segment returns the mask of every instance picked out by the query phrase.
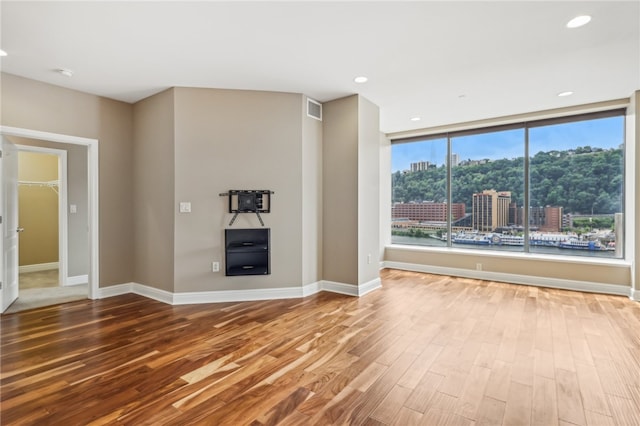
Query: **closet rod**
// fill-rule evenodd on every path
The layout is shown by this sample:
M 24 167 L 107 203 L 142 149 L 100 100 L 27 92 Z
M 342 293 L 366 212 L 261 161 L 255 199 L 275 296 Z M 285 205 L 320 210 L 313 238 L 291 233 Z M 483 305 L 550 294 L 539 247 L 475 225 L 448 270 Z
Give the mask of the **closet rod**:
M 54 192 L 58 193 L 59 180 L 43 181 L 31 181 L 19 180 L 17 185 L 24 186 L 30 186 L 47 187 L 51 188 Z

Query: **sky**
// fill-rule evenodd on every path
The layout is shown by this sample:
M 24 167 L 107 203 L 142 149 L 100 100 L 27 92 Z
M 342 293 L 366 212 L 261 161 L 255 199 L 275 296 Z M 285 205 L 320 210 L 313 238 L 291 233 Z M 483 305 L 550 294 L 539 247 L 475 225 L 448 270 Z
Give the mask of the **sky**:
M 618 148 L 624 141 L 624 117 L 618 116 L 607 118 L 567 123 L 549 126 L 531 128 L 529 132 L 530 154 L 532 156 L 539 152 L 546 152 L 554 150 L 565 150 L 587 146 L 605 149 Z M 452 139 L 452 152 L 458 154 L 460 161 L 471 159 L 510 159 L 524 156 L 524 129 L 519 129 L 461 137 Z M 396 144 L 392 146 L 392 172 L 410 169 L 410 162 L 428 161 L 439 166 L 443 164 L 446 157 L 447 149 L 446 139 L 424 142 Z

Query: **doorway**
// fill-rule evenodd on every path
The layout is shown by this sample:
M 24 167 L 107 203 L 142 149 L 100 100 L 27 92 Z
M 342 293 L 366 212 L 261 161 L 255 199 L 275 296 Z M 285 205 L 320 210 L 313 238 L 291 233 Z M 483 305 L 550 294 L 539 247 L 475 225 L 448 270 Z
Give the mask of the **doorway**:
M 63 150 L 17 144 L 18 152 L 18 185 L 19 263 L 19 289 L 59 286 L 64 286 L 67 278 L 67 220 L 66 216 L 67 194 L 67 152 Z
M 77 300 L 86 299 L 88 294 L 88 266 L 87 205 L 86 147 L 64 144 L 47 144 L 51 147 L 42 146 L 46 142 L 14 137 L 8 137 L 15 143 L 18 150 L 18 193 L 19 259 L 18 300 L 7 309 L 7 313 Z
M 84 190 L 85 202 L 82 207 L 74 200 L 67 200 L 66 185 L 61 184 L 67 174 L 59 170 L 57 186 L 58 191 L 64 191 L 64 195 L 60 194 L 59 211 L 59 242 L 58 283 L 60 288 L 67 290 L 71 289 L 70 285 L 87 282 L 87 286 L 84 290 L 84 296 L 93 299 L 98 297 L 98 156 L 98 140 L 18 128 L 0 127 L 3 141 L 3 152 L 5 142 L 12 138 L 20 144 L 20 151 L 45 151 L 49 154 L 60 155 L 60 169 L 66 162 L 61 151 L 67 153 L 72 148 L 80 148 L 82 159 L 85 165 L 84 174 L 86 181 Z M 80 226 L 85 232 L 79 234 L 84 236 L 85 247 L 75 253 L 85 253 L 85 270 L 78 272 L 77 262 L 73 262 L 73 255 L 65 256 L 69 249 L 69 244 L 75 244 L 70 240 L 72 232 L 66 227 L 80 215 L 76 215 L 82 208 L 86 214 L 85 224 Z M 1 275 L 5 284 L 13 281 L 7 276 L 13 269 L 18 267 L 16 256 L 5 256 L 2 263 Z M 2 212 L 5 224 L 18 222 L 10 216 L 15 215 L 11 207 L 11 203 L 18 201 L 2 196 Z M 7 292 L 5 288 L 0 287 L 1 313 L 17 298 L 17 292 Z M 13 233 L 17 234 L 21 229 L 17 227 L 9 226 L 2 227 L 3 254 L 7 252 L 6 242 Z M 44 181 L 48 186 L 41 187 L 53 191 L 56 186 L 55 180 L 30 181 L 23 178 L 23 184 L 36 186 Z M 24 139 L 36 141 L 36 145 L 45 145 L 38 147 L 31 145 L 26 147 L 21 144 Z M 5 194 L 13 192 L 10 187 L 7 192 L 6 186 L 10 180 L 4 175 L 3 189 Z M 70 169 L 69 182 L 73 179 Z M 64 219 L 69 210 L 68 220 Z M 16 187 L 19 181 L 15 179 Z M 3 157 L 2 162 L 7 161 Z

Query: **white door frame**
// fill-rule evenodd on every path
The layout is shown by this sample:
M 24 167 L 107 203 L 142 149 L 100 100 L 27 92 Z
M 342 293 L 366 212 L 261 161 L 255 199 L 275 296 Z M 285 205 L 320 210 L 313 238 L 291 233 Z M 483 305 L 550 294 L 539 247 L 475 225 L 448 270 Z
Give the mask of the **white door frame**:
M 98 140 L 94 139 L 60 134 L 27 129 L 4 126 L 0 126 L 0 134 L 7 136 L 13 136 L 69 144 L 87 146 L 88 173 L 88 198 L 89 204 L 88 208 L 89 226 L 89 287 L 88 297 L 96 300 L 99 296 L 99 222 L 99 163 Z
M 68 203 L 67 180 L 67 151 L 65 150 L 34 146 L 15 144 L 19 152 L 28 152 L 53 155 L 58 156 L 58 217 L 59 267 L 59 286 L 66 286 L 68 279 L 68 226 L 67 207 Z

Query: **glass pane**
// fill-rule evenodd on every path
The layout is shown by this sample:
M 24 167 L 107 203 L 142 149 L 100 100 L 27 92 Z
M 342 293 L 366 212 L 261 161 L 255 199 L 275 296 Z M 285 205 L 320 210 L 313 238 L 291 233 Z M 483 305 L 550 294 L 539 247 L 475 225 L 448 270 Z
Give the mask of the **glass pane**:
M 507 130 L 452 138 L 452 247 L 475 249 L 511 251 L 522 252 L 524 248 L 523 225 L 517 221 L 518 206 L 523 206 L 524 196 L 524 129 Z
M 446 170 L 447 143 L 446 138 L 426 141 L 414 142 L 392 145 L 392 244 L 413 244 L 431 246 L 446 246 L 446 233 L 447 229 L 446 216 L 446 200 L 447 196 L 446 179 L 447 175 Z
M 531 252 L 569 255 L 622 258 L 622 240 L 623 200 L 624 116 L 579 121 L 530 129 L 530 198 Z

